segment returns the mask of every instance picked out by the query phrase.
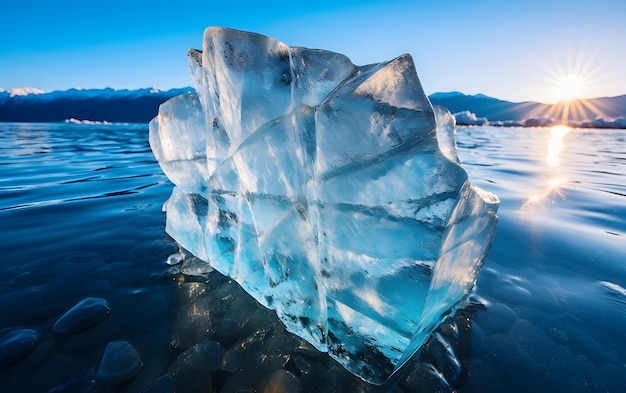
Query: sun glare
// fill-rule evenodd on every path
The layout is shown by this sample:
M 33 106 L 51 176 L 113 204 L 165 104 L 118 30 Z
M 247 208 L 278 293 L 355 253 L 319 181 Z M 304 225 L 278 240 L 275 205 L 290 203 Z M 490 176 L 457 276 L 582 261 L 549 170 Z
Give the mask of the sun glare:
M 580 98 L 585 94 L 585 90 L 586 84 L 585 78 L 579 75 L 571 74 L 559 76 L 557 80 L 555 85 L 556 89 L 556 95 L 560 101 L 570 101 L 575 99 Z
M 595 55 L 581 52 L 576 54 L 570 53 L 564 58 L 554 59 L 559 61 L 551 66 L 546 66 L 546 70 L 548 74 L 546 80 L 550 84 L 546 86 L 550 91 L 546 91 L 551 97 L 552 103 L 566 102 L 588 98 L 589 90 L 593 90 L 593 85 L 598 75 L 598 70 L 594 61 Z
M 548 141 L 546 163 L 549 168 L 554 168 L 558 167 L 559 163 L 559 157 L 562 150 L 564 146 L 563 139 L 566 134 L 570 132 L 570 128 L 565 126 L 556 126 L 551 128 L 549 140 Z
M 546 98 L 544 102 L 549 105 L 540 106 L 530 113 L 530 117 L 539 117 L 551 119 L 553 124 L 570 125 L 576 125 L 600 117 L 605 117 L 604 112 L 607 108 L 597 101 L 593 101 L 590 96 L 600 81 L 599 70 L 594 62 L 595 57 L 592 53 L 584 56 L 582 52 L 576 56 L 571 54 L 564 59 L 560 59 L 560 63 L 551 67 L 546 66 L 545 89 Z
M 541 191 L 530 196 L 526 202 L 522 205 L 522 209 L 526 209 L 547 199 L 553 201 L 552 197 L 557 195 L 563 197 L 562 188 L 568 181 L 563 175 L 559 164 L 559 158 L 565 147 L 564 142 L 565 136 L 573 130 L 568 127 L 560 125 L 559 126 L 550 127 L 546 146 L 545 173 L 547 177 Z

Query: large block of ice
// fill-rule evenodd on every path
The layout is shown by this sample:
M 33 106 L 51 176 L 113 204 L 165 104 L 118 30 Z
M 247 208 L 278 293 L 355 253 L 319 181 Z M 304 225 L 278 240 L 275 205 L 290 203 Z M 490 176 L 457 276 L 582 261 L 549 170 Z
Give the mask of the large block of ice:
M 150 124 L 150 143 L 160 166 L 176 186 L 165 206 L 167 214 L 166 230 L 183 247 L 232 278 L 264 306 L 274 309 L 288 330 L 304 338 L 368 382 L 381 383 L 413 355 L 442 320 L 472 288 L 478 271 L 496 230 L 498 198 L 471 185 L 456 154 L 454 118 L 443 108 L 433 109 L 422 88 L 410 55 L 404 55 L 388 62 L 356 67 L 346 56 L 326 51 L 288 46 L 267 36 L 210 26 L 205 32 L 202 51 L 190 50 L 188 56 L 197 94 L 177 97 L 162 105 L 158 115 Z

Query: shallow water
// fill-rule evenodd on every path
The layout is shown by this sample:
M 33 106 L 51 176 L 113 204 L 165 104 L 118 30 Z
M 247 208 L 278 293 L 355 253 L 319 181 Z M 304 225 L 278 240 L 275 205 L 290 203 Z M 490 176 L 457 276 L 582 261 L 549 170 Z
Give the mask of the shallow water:
M 0 392 L 43 392 L 81 377 L 84 370 L 94 365 L 108 341 L 121 338 L 131 341 L 143 355 L 146 368 L 162 368 L 168 355 L 171 284 L 162 278 L 165 258 L 177 248 L 164 233 L 161 207 L 171 185 L 159 170 L 147 144 L 147 126 L 94 126 L 59 124 L 0 124 L 0 243 L 2 251 L 0 266 L 0 328 L 27 327 L 38 329 L 42 337 L 34 352 L 15 366 L 1 370 Z M 60 316 L 81 299 L 88 296 L 105 297 L 113 308 L 110 316 L 101 323 L 78 334 L 65 336 L 52 334 L 51 327 Z
M 185 275 L 164 262 L 178 247 L 164 232 L 164 215 L 160 208 L 173 187 L 157 166 L 147 143 L 147 125 L 0 124 L 0 245 L 3 251 L 0 266 L 0 337 L 13 328 L 33 328 L 41 335 L 33 351 L 13 363 L 0 366 L 0 391 L 36 392 L 60 391 L 140 391 L 166 372 L 177 374 L 180 388 L 183 379 L 217 390 L 244 388 L 299 387 L 306 391 L 376 390 L 357 381 L 295 339 L 283 333 L 273 317 L 236 292 L 236 287 L 214 274 Z M 626 364 L 626 130 L 581 130 L 469 127 L 458 130 L 459 155 L 474 184 L 500 195 L 499 230 L 472 297 L 483 305 L 472 308 L 471 325 L 457 355 L 464 367 L 455 387 L 460 392 L 520 391 L 625 392 Z M 144 363 L 140 372 L 123 385 L 107 386 L 93 380 L 106 344 L 113 340 L 126 340 L 136 348 Z M 111 304 L 111 314 L 81 333 L 66 335 L 53 333 L 52 327 L 58 318 L 84 297 L 103 297 Z M 209 366 L 212 382 L 206 382 L 206 373 L 180 372 L 191 356 L 186 350 L 218 346 L 219 359 Z M 272 360 L 262 365 L 238 360 L 234 348 L 246 337 Z M 429 373 L 412 372 L 396 389 L 402 391 L 446 391 L 441 383 L 414 379 Z M 434 345 L 424 356 L 438 362 Z M 241 368 L 257 368 L 258 372 L 246 374 Z M 257 324 L 266 325 L 262 333 Z

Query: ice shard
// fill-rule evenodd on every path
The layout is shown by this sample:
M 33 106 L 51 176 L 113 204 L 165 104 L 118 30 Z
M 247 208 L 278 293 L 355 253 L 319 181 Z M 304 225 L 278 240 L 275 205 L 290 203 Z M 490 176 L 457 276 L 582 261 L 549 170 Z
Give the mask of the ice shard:
M 445 109 L 432 107 L 423 90 L 410 55 L 377 64 L 356 67 L 345 55 L 322 50 L 293 47 L 263 35 L 211 26 L 205 30 L 202 51 L 189 50 L 188 57 L 197 94 L 182 95 L 164 103 L 150 125 L 150 143 L 159 164 L 175 186 L 164 207 L 167 215 L 166 230 L 181 246 L 237 282 L 262 305 L 275 310 L 287 329 L 329 354 L 349 370 L 369 382 L 380 384 L 410 359 L 447 314 L 455 308 L 471 288 L 496 230 L 498 197 L 472 186 L 456 154 L 454 118 Z

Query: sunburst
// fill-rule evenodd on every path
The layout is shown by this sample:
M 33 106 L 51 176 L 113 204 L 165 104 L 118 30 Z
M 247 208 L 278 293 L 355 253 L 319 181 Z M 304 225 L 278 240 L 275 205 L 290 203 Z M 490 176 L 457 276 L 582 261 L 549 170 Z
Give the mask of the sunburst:
M 588 84 L 588 78 L 584 75 L 575 74 L 564 74 L 559 76 L 555 81 L 555 88 L 556 92 L 555 94 L 558 98 L 559 102 L 570 101 L 577 99 L 585 94 L 585 91 Z
M 570 57 L 559 66 L 547 68 L 547 82 L 546 95 L 552 104 L 542 106 L 530 115 L 557 119 L 561 124 L 566 125 L 585 120 L 590 120 L 596 117 L 604 117 L 604 109 L 590 101 L 588 95 L 592 88 L 598 81 L 598 70 L 593 65 L 594 56 L 584 56 L 582 54 L 575 58 Z

